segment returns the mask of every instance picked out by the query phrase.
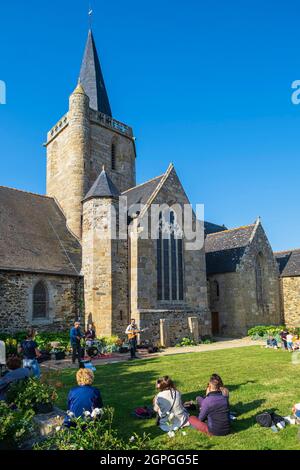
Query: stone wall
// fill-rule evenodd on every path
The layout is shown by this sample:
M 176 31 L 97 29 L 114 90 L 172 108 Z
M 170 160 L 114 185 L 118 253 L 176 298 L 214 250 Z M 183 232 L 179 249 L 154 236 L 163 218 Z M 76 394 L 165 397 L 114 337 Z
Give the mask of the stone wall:
M 79 313 L 81 285 L 82 281 L 81 278 L 50 275 L 0 271 L 0 332 L 10 332 L 23 331 L 32 326 L 44 331 L 52 331 L 65 330 L 69 328 Z M 36 283 L 42 280 L 46 284 L 48 292 L 48 315 L 46 319 L 33 319 L 33 290 Z
M 172 346 L 176 345 L 182 338 L 186 337 L 193 338 L 193 333 L 189 324 L 189 318 L 193 317 L 198 319 L 198 324 L 199 338 L 202 336 L 211 336 L 211 328 L 210 324 L 207 320 L 205 311 L 195 310 L 182 309 L 180 310 L 163 310 L 141 311 L 136 312 L 135 317 L 141 328 L 148 328 L 145 332 L 140 335 L 140 340 L 143 341 L 147 340 L 155 345 Z M 165 320 L 167 332 L 168 342 L 167 344 L 162 344 L 161 325 L 161 320 Z
M 66 126 L 57 134 L 53 137 L 48 133 L 47 154 L 47 195 L 56 198 L 66 216 L 67 224 L 71 231 L 80 239 L 81 237 L 81 225 L 82 201 L 89 188 L 87 170 L 90 162 L 90 132 L 89 109 L 89 99 L 85 94 L 75 92 L 70 97 L 70 103 Z
M 90 124 L 91 132 L 91 147 L 88 185 L 91 187 L 101 171 L 103 164 L 107 173 L 120 192 L 124 191 L 135 186 L 136 182 L 135 165 L 135 151 L 133 139 L 131 138 L 103 127 L 93 119 Z M 112 169 L 112 157 L 111 152 L 113 143 L 115 147 L 115 170 Z
M 117 215 L 118 201 L 110 198 L 95 198 L 85 202 L 83 206 L 83 236 L 82 240 L 85 306 L 86 317 L 95 324 L 97 336 L 110 336 L 114 334 L 123 336 L 128 322 L 128 291 L 127 240 L 117 240 L 112 235 L 113 220 L 112 216 L 114 209 Z
M 208 279 L 210 284 L 210 298 L 209 300 L 211 313 L 216 312 L 219 314 L 220 335 L 229 337 L 242 336 L 246 335 L 249 328 L 258 325 L 279 325 L 281 321 L 278 270 L 270 244 L 260 223 L 256 229 L 253 237 L 249 244 L 241 261 L 237 268 L 236 272 L 211 275 Z M 258 304 L 256 292 L 256 277 L 255 272 L 256 260 L 259 253 L 263 258 L 264 262 L 263 277 L 264 302 L 263 306 Z M 214 294 L 213 282 L 217 280 L 219 287 L 219 297 L 217 298 Z
M 184 270 L 184 299 L 180 301 L 159 301 L 157 287 L 157 240 L 144 239 L 138 235 L 137 218 L 132 227 L 133 235 L 130 241 L 130 296 L 131 316 L 141 320 L 143 325 L 151 327 L 151 333 L 156 339 L 159 335 L 159 320 L 164 318 L 165 313 L 169 321 L 170 330 L 175 329 L 171 334 L 173 342 L 188 333 L 188 316 L 195 316 L 199 318 L 200 329 L 202 328 L 205 335 L 211 333 L 210 317 L 207 302 L 206 267 L 204 249 L 187 250 L 187 243 L 185 239 L 183 244 L 184 248 L 183 256 Z M 175 171 L 172 169 L 153 200 L 153 204 L 167 204 L 171 206 L 177 204 L 181 206 L 189 202 Z
M 282 311 L 284 318 L 284 322 L 287 327 L 300 327 L 300 277 L 283 277 L 280 281 L 281 285 L 282 301 Z

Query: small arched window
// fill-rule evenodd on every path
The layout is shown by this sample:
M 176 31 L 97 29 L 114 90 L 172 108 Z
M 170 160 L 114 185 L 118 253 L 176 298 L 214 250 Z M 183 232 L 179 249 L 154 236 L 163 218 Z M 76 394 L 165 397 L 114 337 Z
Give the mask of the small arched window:
M 33 292 L 33 318 L 38 319 L 42 318 L 46 318 L 48 313 L 48 293 L 47 288 L 44 282 L 43 281 L 39 281 L 35 286 Z
M 112 170 L 116 170 L 116 144 L 114 141 L 111 146 L 111 168 Z

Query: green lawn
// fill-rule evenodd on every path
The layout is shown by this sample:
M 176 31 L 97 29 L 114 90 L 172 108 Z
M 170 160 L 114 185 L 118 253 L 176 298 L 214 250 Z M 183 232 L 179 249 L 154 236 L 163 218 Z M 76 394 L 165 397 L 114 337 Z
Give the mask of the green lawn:
M 275 351 L 256 346 L 252 347 L 197 353 L 175 355 L 166 357 L 100 366 L 97 368 L 95 384 L 101 390 L 105 404 L 115 408 L 115 426 L 124 437 L 130 437 L 134 431 L 140 434 L 147 432 L 156 443 L 168 449 L 300 449 L 300 439 L 298 435 L 298 427 L 290 425 L 278 433 L 273 433 L 271 429 L 262 428 L 255 423 L 255 416 L 261 411 L 273 409 L 283 416 L 290 414 L 292 404 L 300 401 L 300 365 L 292 365 L 290 354 L 282 350 Z M 230 399 L 231 409 L 237 413 L 238 419 L 232 424 L 233 432 L 230 436 L 209 438 L 191 429 L 187 429 L 187 435 L 183 436 L 179 430 L 175 438 L 170 438 L 160 431 L 155 424 L 155 420 L 138 420 L 130 415 L 135 407 L 151 403 L 155 390 L 154 385 L 157 378 L 162 375 L 170 375 L 175 381 L 185 400 L 193 399 L 198 395 L 203 393 L 209 377 L 214 372 L 220 374 L 230 391 Z M 67 370 L 62 373 L 63 388 L 59 389 L 59 406 L 65 409 L 68 390 L 75 382 L 75 370 Z

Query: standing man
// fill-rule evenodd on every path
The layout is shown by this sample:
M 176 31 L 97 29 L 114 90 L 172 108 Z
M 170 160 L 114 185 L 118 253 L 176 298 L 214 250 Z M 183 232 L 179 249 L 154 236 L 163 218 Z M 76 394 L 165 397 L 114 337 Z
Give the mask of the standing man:
M 41 373 L 39 364 L 37 360 L 41 355 L 35 340 L 35 334 L 36 334 L 34 330 L 28 331 L 26 339 L 21 343 L 20 347 L 20 351 L 23 355 L 23 368 L 27 368 L 31 370 L 34 377 L 40 378 Z
M 76 360 L 76 356 L 78 356 L 78 362 L 80 365 L 82 353 L 81 343 L 81 340 L 84 336 L 81 331 L 80 328 L 80 322 L 76 321 L 70 331 L 70 341 L 72 349 L 72 363 L 75 364 Z
M 131 323 L 128 326 L 125 333 L 126 333 L 128 337 L 130 350 L 130 355 L 131 353 L 130 359 L 139 359 L 136 355 L 137 345 L 137 335 L 142 331 L 138 329 L 138 328 L 135 322 L 135 319 L 131 319 Z

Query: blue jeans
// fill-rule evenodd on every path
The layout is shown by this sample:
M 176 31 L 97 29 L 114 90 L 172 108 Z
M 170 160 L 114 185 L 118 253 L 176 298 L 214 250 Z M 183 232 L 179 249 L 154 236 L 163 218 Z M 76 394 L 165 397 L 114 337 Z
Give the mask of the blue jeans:
M 32 371 L 33 377 L 40 378 L 41 373 L 40 368 L 40 366 L 37 360 L 38 359 L 23 359 L 23 367 L 26 368 L 30 369 Z

